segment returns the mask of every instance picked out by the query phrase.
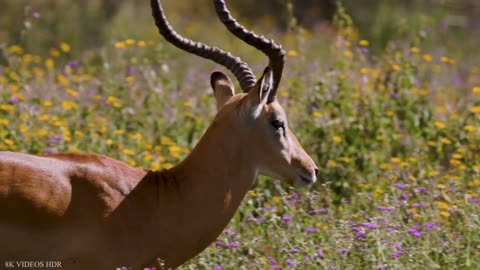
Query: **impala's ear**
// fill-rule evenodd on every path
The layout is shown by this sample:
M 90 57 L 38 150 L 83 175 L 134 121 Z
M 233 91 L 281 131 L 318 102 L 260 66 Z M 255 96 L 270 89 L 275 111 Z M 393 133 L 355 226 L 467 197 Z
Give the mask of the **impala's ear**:
M 232 82 L 229 78 L 228 76 L 221 72 L 217 71 L 212 73 L 210 82 L 211 84 L 212 89 L 213 89 L 217 104 L 217 110 L 221 110 L 220 109 L 226 102 L 230 97 L 234 96 L 234 86 Z
M 248 101 L 246 105 L 248 107 L 247 109 L 253 118 L 255 118 L 259 116 L 263 108 L 267 102 L 270 92 L 273 86 L 273 77 L 271 69 L 268 66 L 264 71 L 263 75 L 257 82 L 253 88 L 248 92 Z

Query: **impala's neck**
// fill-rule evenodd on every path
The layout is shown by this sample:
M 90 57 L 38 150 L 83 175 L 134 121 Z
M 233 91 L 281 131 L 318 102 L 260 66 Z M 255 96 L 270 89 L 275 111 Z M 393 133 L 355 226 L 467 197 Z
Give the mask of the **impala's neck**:
M 243 141 L 240 141 L 241 136 L 235 137 L 227 137 L 226 133 L 239 135 L 231 125 L 229 121 L 214 121 L 192 152 L 182 163 L 166 172 L 167 177 L 180 184 L 182 197 L 173 208 L 177 208 L 174 212 L 178 214 L 175 226 L 176 232 L 180 232 L 173 240 L 171 252 L 165 259 L 175 265 L 194 256 L 214 241 L 227 225 L 238 208 L 243 198 L 257 175 L 256 170 Z M 190 249 L 189 258 L 177 258 L 177 254 L 186 252 L 175 252 L 176 247 L 183 250 Z

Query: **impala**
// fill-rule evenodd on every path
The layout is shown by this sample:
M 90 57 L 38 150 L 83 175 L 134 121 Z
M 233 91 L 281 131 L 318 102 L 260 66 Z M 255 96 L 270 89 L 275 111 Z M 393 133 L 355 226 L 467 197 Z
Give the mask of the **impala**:
M 163 260 L 167 268 L 176 268 L 199 253 L 212 243 L 228 224 L 257 175 L 262 174 L 282 179 L 292 184 L 310 184 L 316 181 L 317 166 L 301 146 L 288 126 L 286 114 L 276 99 L 276 92 L 281 78 L 285 54 L 281 46 L 244 28 L 230 14 L 223 0 L 214 0 L 216 13 L 231 33 L 266 54 L 270 63 L 258 81 L 249 66 L 238 58 L 217 48 L 194 42 L 178 35 L 167 22 L 159 0 L 151 0 L 154 19 L 160 33 L 172 44 L 186 51 L 221 64 L 234 74 L 244 93 L 235 94 L 233 82 L 222 72 L 214 72 L 211 76 L 211 83 L 219 112 L 191 153 L 183 162 L 168 170 L 152 171 L 132 167 L 124 163 L 104 156 L 91 154 L 56 154 L 39 156 L 0 151 L 0 263 L 7 261 L 59 261 L 63 269 L 112 269 L 123 266 L 136 269 L 153 264 L 158 257 Z

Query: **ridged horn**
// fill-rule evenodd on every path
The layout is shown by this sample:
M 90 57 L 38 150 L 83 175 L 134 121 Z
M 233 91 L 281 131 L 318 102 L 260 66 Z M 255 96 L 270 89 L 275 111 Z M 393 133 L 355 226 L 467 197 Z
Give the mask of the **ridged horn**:
M 264 36 L 260 36 L 248 30 L 243 26 L 237 22 L 235 18 L 233 18 L 230 12 L 227 8 L 224 0 L 213 0 L 218 17 L 227 28 L 227 29 L 241 40 L 263 52 L 269 59 L 269 65 L 273 72 L 273 88 L 270 92 L 268 100 L 269 103 L 275 100 L 276 94 L 281 78 L 285 61 L 285 52 L 280 44 L 275 43 L 273 40 L 265 38 Z
M 182 36 L 175 32 L 167 20 L 162 6 L 159 0 L 151 0 L 152 14 L 155 20 L 155 23 L 161 35 L 170 43 L 179 48 L 188 52 L 213 61 L 225 67 L 232 72 L 238 81 L 243 91 L 246 92 L 256 84 L 256 78 L 249 66 L 238 57 L 233 56 L 231 53 L 224 51 L 216 47 L 211 47 L 205 44 L 199 42 L 195 42 Z

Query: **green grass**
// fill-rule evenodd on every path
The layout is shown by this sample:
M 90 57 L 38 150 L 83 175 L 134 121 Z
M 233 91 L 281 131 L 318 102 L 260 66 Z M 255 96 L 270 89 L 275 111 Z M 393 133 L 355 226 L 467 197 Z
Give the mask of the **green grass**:
M 292 128 L 301 142 L 320 167 L 320 182 L 307 190 L 297 191 L 266 177 L 259 179 L 225 232 L 207 250 L 181 268 L 183 269 L 326 269 L 480 269 L 480 210 L 479 206 L 480 172 L 480 67 L 471 64 L 468 57 L 454 58 L 442 46 L 425 48 L 419 39 L 397 40 L 380 53 L 373 56 L 367 49 L 373 45 L 359 39 L 354 27 L 346 25 L 333 34 L 296 30 L 276 37 L 289 50 L 286 70 L 278 93 L 280 101 L 288 113 Z M 6 49 L 6 66 L 0 68 L 0 149 L 32 153 L 67 152 L 101 153 L 136 166 L 154 169 L 169 168 L 184 158 L 199 139 L 213 117 L 216 111 L 208 76 L 218 66 L 181 52 L 153 36 L 154 41 L 129 39 L 109 42 L 74 59 L 72 44 L 57 44 L 47 53 L 35 55 L 11 43 Z M 265 58 L 247 48 L 235 46 L 235 52 L 253 63 L 255 71 L 262 71 Z M 232 39 L 223 31 L 208 33 L 216 38 L 215 43 L 232 48 Z

